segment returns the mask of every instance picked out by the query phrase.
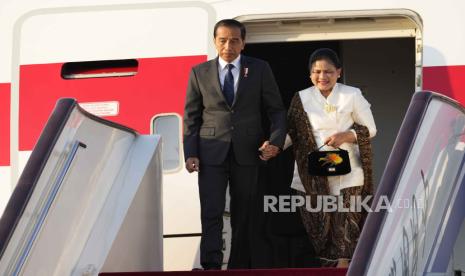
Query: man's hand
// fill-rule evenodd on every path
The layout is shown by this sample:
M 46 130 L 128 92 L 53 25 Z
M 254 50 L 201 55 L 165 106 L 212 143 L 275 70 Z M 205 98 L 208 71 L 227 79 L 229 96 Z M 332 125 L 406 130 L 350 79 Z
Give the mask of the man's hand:
M 260 146 L 259 150 L 261 153 L 259 156 L 260 159 L 264 161 L 266 161 L 278 155 L 280 151 L 279 147 L 275 146 L 270 144 L 269 141 L 265 141 L 261 147 Z
M 185 166 L 187 171 L 190 173 L 195 172 L 193 171 L 199 172 L 199 159 L 196 157 L 189 157 L 186 161 Z
M 334 134 L 327 138 L 326 139 L 324 142 L 326 145 L 336 148 L 340 147 L 343 143 L 354 143 L 356 142 L 356 138 L 352 131 L 345 131 L 347 132 L 342 132 Z

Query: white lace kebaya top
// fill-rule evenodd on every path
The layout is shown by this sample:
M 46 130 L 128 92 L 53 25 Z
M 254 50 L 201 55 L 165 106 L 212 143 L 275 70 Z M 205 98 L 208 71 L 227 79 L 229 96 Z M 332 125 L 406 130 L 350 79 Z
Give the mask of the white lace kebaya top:
M 375 136 L 377 131 L 373 116 L 368 102 L 363 96 L 360 89 L 342 84 L 337 83 L 328 97 L 326 98 L 322 95 L 318 88 L 314 86 L 298 92 L 304 109 L 308 116 L 313 129 L 313 134 L 318 147 L 322 146 L 326 138 L 336 133 L 348 131 L 355 122 L 368 128 L 370 134 L 370 138 Z M 352 171 L 347 175 L 327 177 L 331 195 L 339 195 L 341 189 L 363 185 L 364 181 L 363 171 L 361 165 L 359 149 L 357 143 L 343 143 L 340 148 L 347 150 L 349 154 Z M 304 188 L 299 177 L 297 164 L 295 164 L 294 175 L 291 188 L 304 192 Z M 320 150 L 335 150 L 332 147 L 326 146 Z

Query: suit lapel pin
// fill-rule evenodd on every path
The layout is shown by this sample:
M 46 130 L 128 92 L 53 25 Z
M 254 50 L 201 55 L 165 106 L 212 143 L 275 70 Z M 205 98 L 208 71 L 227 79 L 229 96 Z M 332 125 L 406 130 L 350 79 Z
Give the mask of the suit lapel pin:
M 248 74 L 248 67 L 245 67 L 244 70 L 244 78 L 247 78 Z

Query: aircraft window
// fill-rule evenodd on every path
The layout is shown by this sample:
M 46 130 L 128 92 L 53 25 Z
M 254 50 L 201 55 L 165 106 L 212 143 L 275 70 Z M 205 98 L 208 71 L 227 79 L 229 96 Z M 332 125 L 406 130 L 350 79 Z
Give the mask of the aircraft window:
M 116 77 L 122 77 L 133 76 L 137 74 L 138 70 L 138 61 L 134 59 L 128 59 L 124 60 L 107 60 L 95 61 L 73 62 L 69 62 L 62 65 L 61 75 L 63 79 L 76 79 L 93 78 Z
M 180 122 L 180 117 L 174 113 L 170 115 L 163 115 L 155 117 L 153 121 L 153 133 L 158 134 L 162 136 L 163 167 L 163 171 L 170 171 L 178 169 L 180 166 L 180 130 L 181 126 Z

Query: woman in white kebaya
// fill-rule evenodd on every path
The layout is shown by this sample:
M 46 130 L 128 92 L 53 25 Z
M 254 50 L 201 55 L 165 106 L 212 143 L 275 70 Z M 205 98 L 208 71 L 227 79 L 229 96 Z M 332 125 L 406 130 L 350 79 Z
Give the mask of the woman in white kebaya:
M 315 206 L 318 196 L 329 195 L 342 196 L 344 206 L 348 206 L 350 202 L 350 196 L 358 196 L 365 197 L 373 192 L 371 157 L 371 145 L 370 140 L 376 133 L 376 127 L 369 103 L 363 96 L 360 89 L 346 85 L 337 82 L 341 75 L 342 67 L 337 54 L 331 49 L 323 48 L 315 51 L 311 56 L 309 62 L 310 78 L 313 86 L 296 93 L 291 103 L 288 114 L 289 135 L 288 144 L 292 143 L 296 162 L 293 181 L 291 187 L 297 190 L 298 194 L 310 196 L 311 206 Z M 365 216 L 364 212 L 339 212 L 310 211 L 302 206 L 301 213 L 304 225 L 317 254 L 323 266 L 347 266 L 352 256 L 362 228 Z M 347 175 L 326 177 L 309 175 L 307 168 L 307 157 L 308 153 L 324 145 L 321 150 L 332 150 L 339 148 L 348 150 L 352 170 Z

